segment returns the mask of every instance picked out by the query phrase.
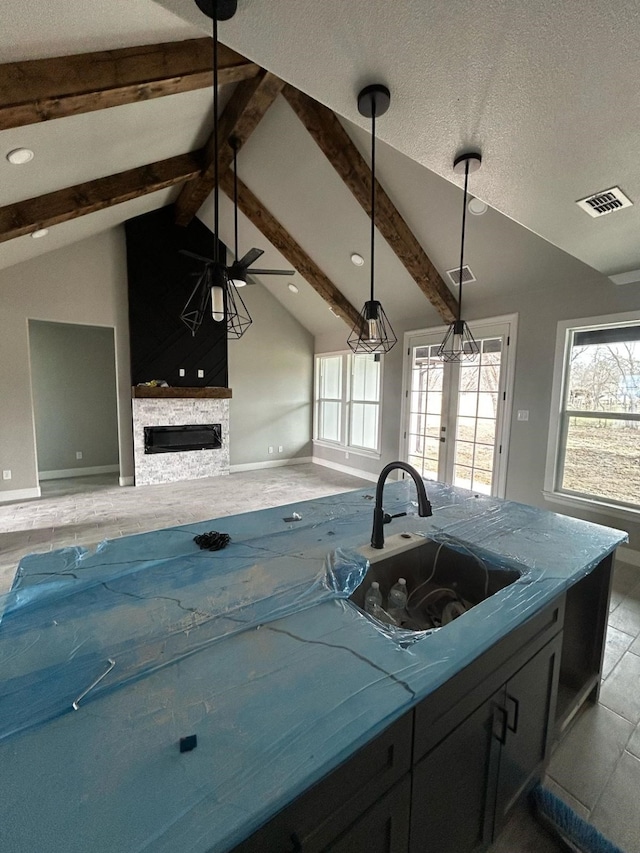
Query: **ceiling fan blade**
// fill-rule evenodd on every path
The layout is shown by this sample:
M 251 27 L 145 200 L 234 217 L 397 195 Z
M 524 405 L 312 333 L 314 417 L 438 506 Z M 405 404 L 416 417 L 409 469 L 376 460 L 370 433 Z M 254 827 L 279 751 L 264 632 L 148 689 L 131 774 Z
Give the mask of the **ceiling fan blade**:
M 240 260 L 236 261 L 237 265 L 240 266 L 248 267 L 258 259 L 265 251 L 255 248 L 251 248 Z
M 215 262 L 214 260 L 192 252 L 187 250 L 182 249 L 178 251 L 182 254 L 186 256 L 208 264 L 214 264 Z
M 251 269 L 248 271 L 252 274 L 293 276 L 295 274 L 295 270 L 279 270 L 257 269 Z

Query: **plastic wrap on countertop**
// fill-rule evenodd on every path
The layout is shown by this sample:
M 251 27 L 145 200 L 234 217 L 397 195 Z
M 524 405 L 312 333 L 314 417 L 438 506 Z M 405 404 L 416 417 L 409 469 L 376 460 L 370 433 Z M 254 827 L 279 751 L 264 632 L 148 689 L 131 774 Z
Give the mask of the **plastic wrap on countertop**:
M 387 725 L 573 583 L 627 537 L 617 531 L 427 482 L 434 517 L 415 517 L 413 482 L 398 482 L 385 486 L 385 509 L 410 513 L 385 527 L 385 535 L 407 529 L 473 554 L 492 566 L 517 569 L 519 579 L 440 630 L 403 649 L 393 631 L 381 630 L 350 602 L 343 600 L 361 581 L 368 562 L 353 550 L 368 541 L 371 529 L 373 489 L 105 542 L 94 553 L 75 548 L 23 559 L 14 588 L 0 604 L 0 669 L 4 683 L 0 700 L 0 762 L 12 785 L 11 809 L 0 804 L 0 823 L 11 838 L 24 839 L 23 850 L 47 848 L 28 835 L 48 826 L 66 802 L 83 803 L 81 826 L 58 827 L 55 851 L 91 850 L 101 853 L 113 842 L 119 851 L 226 850 Z M 73 756 L 80 769 L 63 775 L 42 799 L 25 794 L 33 818 L 26 833 L 15 776 L 35 774 L 57 755 Z M 206 746 L 180 773 L 166 744 L 193 729 Z M 219 552 L 200 551 L 193 542 L 194 535 L 214 528 L 231 534 L 231 545 Z M 139 776 L 149 755 L 154 759 L 153 803 L 137 804 L 145 795 Z M 128 814 L 133 802 L 136 814 L 119 836 L 114 815 Z M 93 744 L 88 765 L 81 764 L 82 745 Z
M 131 559 L 123 563 L 107 560 L 88 571 L 89 556 L 67 567 L 64 580 L 16 588 L 5 596 L 3 621 L 0 627 L 0 670 L 3 674 L 3 690 L 0 696 L 0 739 L 69 711 L 77 704 L 94 700 L 98 695 L 204 649 L 222 639 L 334 598 L 347 597 L 361 582 L 368 566 L 365 557 L 337 550 L 326 555 L 291 556 L 281 547 L 282 533 L 260 538 L 260 545 L 244 542 L 215 553 L 201 551 L 163 560 Z M 93 556 L 93 563 L 109 555 L 111 543 L 107 542 Z

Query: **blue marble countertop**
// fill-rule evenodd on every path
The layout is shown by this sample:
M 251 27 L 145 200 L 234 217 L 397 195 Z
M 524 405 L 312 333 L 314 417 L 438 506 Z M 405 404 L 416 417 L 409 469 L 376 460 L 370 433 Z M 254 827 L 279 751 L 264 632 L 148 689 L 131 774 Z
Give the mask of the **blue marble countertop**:
M 434 514 L 426 520 L 415 516 L 414 483 L 402 480 L 385 486 L 385 510 L 410 513 L 385 527 L 385 535 L 407 530 L 474 554 L 491 565 L 518 570 L 521 578 L 440 630 L 404 649 L 345 599 L 367 568 L 355 549 L 369 542 L 374 488 L 278 508 L 112 540 L 92 552 L 71 548 L 22 560 L 11 592 L 0 601 L 0 667 L 4 689 L 0 700 L 0 848 L 3 852 L 156 853 L 227 851 L 402 714 L 588 572 L 627 538 L 625 533 L 519 504 L 474 495 L 439 483 L 426 483 Z M 200 551 L 192 537 L 213 528 L 231 534 L 231 545 L 219 552 Z M 180 754 L 179 738 L 197 733 L 197 750 Z

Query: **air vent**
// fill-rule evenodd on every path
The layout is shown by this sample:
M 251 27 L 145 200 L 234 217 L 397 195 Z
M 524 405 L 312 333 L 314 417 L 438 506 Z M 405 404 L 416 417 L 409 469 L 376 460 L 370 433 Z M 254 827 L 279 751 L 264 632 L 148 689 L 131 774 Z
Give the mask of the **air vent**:
M 588 213 L 592 218 L 597 218 L 607 214 L 624 208 L 629 207 L 633 204 L 618 187 L 613 187 L 576 202 L 577 205 Z
M 476 278 L 467 264 L 462 267 L 462 283 L 465 284 L 471 282 L 476 281 Z M 458 286 L 460 282 L 460 267 L 447 271 L 447 274 L 454 285 Z

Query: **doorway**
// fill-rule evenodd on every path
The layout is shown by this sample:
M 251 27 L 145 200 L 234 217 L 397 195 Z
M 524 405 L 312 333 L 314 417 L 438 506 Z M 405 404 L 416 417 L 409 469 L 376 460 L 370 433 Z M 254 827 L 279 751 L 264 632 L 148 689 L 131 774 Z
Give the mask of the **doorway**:
M 436 355 L 445 332 L 444 328 L 409 332 L 405 336 L 403 431 L 401 445 L 401 458 L 410 463 L 425 477 L 493 496 L 504 497 L 506 485 L 506 468 L 515 358 L 516 315 L 468 323 L 479 348 L 478 355 L 458 363 L 446 363 Z
M 114 328 L 33 320 L 29 319 L 29 338 L 32 392 L 38 472 L 43 494 L 48 495 L 92 490 L 118 484 L 119 464 L 117 399 Z

